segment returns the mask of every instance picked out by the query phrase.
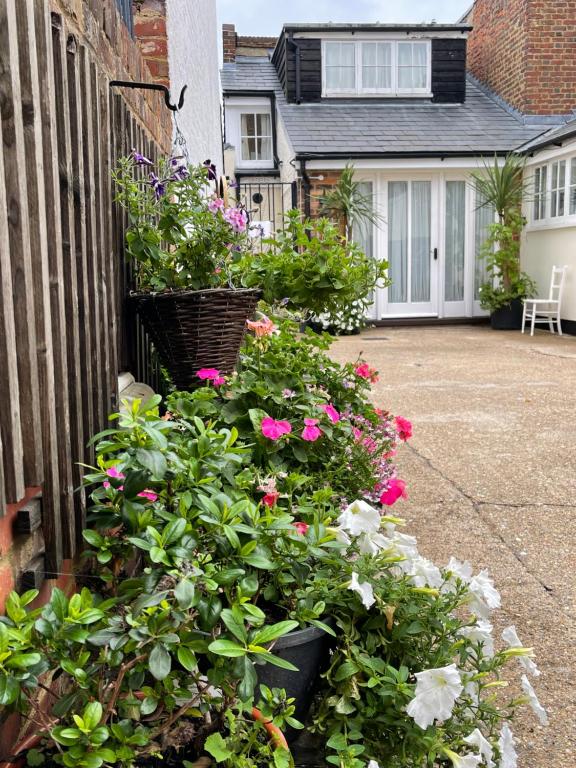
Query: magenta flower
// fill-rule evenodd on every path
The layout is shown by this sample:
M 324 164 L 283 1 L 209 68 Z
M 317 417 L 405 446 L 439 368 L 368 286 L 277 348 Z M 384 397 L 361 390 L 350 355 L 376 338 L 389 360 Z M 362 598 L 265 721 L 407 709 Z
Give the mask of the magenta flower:
M 154 502 L 157 500 L 158 496 L 153 490 L 149 489 L 144 489 L 144 490 L 136 495 L 139 497 L 144 498 L 152 502 Z
M 305 418 L 304 420 L 305 426 L 303 430 L 301 435 L 302 439 L 309 442 L 313 442 L 320 438 L 322 434 L 321 429 L 317 426 L 319 419 Z
M 335 423 L 339 422 L 341 417 L 339 412 L 330 404 L 322 404 L 318 407 L 323 410 L 331 421 Z
M 106 470 L 106 473 L 109 477 L 117 479 L 124 479 L 125 475 L 116 468 L 118 467 L 112 466 Z
M 208 208 L 211 213 L 215 214 L 224 209 L 224 200 L 221 198 L 217 198 L 212 200 L 208 203 Z
M 305 535 L 309 529 L 309 525 L 303 522 L 296 522 L 292 524 L 293 526 L 296 530 L 299 535 Z
M 221 376 L 218 376 L 212 380 L 213 385 L 216 386 L 220 386 L 225 385 L 226 381 L 225 377 Z
M 398 434 L 399 440 L 406 441 L 411 438 L 412 434 L 412 425 L 410 421 L 398 415 L 395 419 L 395 423 Z
M 211 381 L 220 378 L 220 370 L 213 368 L 203 368 L 197 371 L 196 376 L 202 380 L 207 380 Z
M 276 420 L 271 417 L 263 417 L 261 424 L 261 430 L 263 435 L 269 439 L 276 440 L 282 437 L 283 435 L 291 433 L 292 429 L 290 422 L 281 420 Z
M 274 490 L 269 492 L 265 494 L 261 501 L 265 505 L 271 508 L 275 506 L 280 496 L 279 492 Z
M 400 498 L 407 498 L 406 487 L 406 483 L 402 480 L 398 478 L 392 478 L 389 483 L 387 490 L 383 492 L 380 498 L 380 502 L 384 505 L 391 506 Z
M 361 363 L 355 367 L 354 372 L 360 377 L 369 380 L 373 383 L 377 382 L 379 378 L 376 369 L 373 368 L 366 363 Z

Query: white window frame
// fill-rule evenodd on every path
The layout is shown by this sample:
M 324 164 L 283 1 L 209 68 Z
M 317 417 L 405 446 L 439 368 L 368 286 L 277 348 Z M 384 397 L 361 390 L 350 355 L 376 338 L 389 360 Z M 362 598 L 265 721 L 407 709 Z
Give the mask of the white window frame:
M 570 202 L 571 193 L 576 197 L 576 148 L 571 146 L 570 150 L 544 152 L 541 160 L 535 162 L 529 169 L 531 195 L 525 207 L 525 212 L 529 221 L 528 230 L 547 229 L 576 226 L 576 203 L 571 213 Z M 542 174 L 544 169 L 546 174 L 545 187 L 540 183 L 537 187 L 537 176 Z M 564 183 L 559 185 L 561 163 L 564 164 Z M 563 209 L 560 214 L 560 191 L 563 192 L 564 202 Z M 556 167 L 557 179 L 554 185 L 554 167 Z
M 431 97 L 431 40 L 415 39 L 398 40 L 373 38 L 357 40 L 332 38 L 322 40 L 322 97 L 341 96 L 384 96 Z M 355 46 L 355 87 L 351 89 L 327 89 L 326 84 L 326 47 L 332 43 L 347 43 Z M 363 70 L 362 55 L 362 47 L 364 43 L 380 43 L 386 43 L 391 45 L 391 87 L 387 89 L 364 88 L 362 81 Z M 398 46 L 404 43 L 418 43 L 426 46 L 426 84 L 424 88 L 398 88 Z
M 547 163 L 534 168 L 533 175 L 534 194 L 532 212 L 532 222 L 538 222 L 545 221 L 547 217 L 547 193 L 549 172 Z M 544 183 L 541 182 L 544 178 Z
M 239 112 L 239 117 L 240 131 L 239 135 L 240 139 L 239 144 L 239 167 L 251 167 L 255 168 L 262 167 L 267 167 L 274 162 L 273 137 L 273 127 L 271 114 L 270 110 L 254 109 L 250 108 Z M 242 154 L 244 138 L 250 138 L 250 136 L 245 136 L 242 130 L 242 119 L 245 115 L 254 117 L 254 123 L 255 133 L 253 137 L 256 141 L 256 149 L 258 139 L 270 139 L 270 157 L 255 160 L 251 159 L 245 159 Z M 269 118 L 270 134 L 259 134 L 257 128 L 257 117 L 263 115 Z
M 566 208 L 565 207 L 566 212 L 569 217 L 576 216 L 576 154 L 566 159 L 567 191 L 567 197 L 565 202 Z M 574 208 L 572 211 L 572 193 L 574 196 Z
M 225 140 L 235 148 L 234 166 L 238 171 L 255 170 L 273 170 L 275 166 L 274 154 L 275 142 L 274 136 L 272 135 L 272 158 L 267 160 L 242 160 L 242 153 L 241 138 L 242 134 L 241 125 L 241 114 L 266 114 L 270 116 L 272 134 L 274 130 L 274 122 L 272 118 L 270 99 L 266 97 L 258 98 L 230 97 L 225 100 Z
M 566 209 L 567 164 L 565 159 L 561 159 L 552 162 L 550 166 L 550 217 L 556 219 L 564 216 Z M 559 183 L 561 176 L 561 170 L 563 166 L 564 180 L 562 184 Z

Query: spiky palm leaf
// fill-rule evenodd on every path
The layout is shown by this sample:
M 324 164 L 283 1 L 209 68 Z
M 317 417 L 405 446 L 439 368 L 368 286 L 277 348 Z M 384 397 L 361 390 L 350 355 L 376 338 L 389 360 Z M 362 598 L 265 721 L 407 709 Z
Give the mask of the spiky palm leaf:
M 483 160 L 483 169 L 472 173 L 479 201 L 479 207 L 492 206 L 497 214 L 500 222 L 505 222 L 511 214 L 517 213 L 521 208 L 522 203 L 527 195 L 527 187 L 523 174 L 525 162 L 524 158 L 514 154 L 510 154 L 505 157 L 504 163 L 500 163 L 496 155 L 492 161 Z
M 320 214 L 328 217 L 335 221 L 342 229 L 343 233 L 350 242 L 354 228 L 368 224 L 379 225 L 383 219 L 380 213 L 375 209 L 373 196 L 362 192 L 360 182 L 354 180 L 354 165 L 347 164 L 343 170 L 339 180 L 329 191 L 325 191 L 319 198 L 320 208 Z

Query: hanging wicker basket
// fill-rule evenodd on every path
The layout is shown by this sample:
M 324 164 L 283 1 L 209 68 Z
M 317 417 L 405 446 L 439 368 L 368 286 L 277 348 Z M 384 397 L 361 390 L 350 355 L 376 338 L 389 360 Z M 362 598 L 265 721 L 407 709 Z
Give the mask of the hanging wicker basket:
M 236 366 L 246 327 L 246 320 L 252 317 L 261 294 L 260 290 L 219 288 L 215 289 L 177 291 L 157 294 L 135 293 L 129 297 L 154 345 L 161 361 L 178 390 L 192 389 L 202 384 L 196 375 L 200 368 L 217 368 L 223 376 L 231 374 Z

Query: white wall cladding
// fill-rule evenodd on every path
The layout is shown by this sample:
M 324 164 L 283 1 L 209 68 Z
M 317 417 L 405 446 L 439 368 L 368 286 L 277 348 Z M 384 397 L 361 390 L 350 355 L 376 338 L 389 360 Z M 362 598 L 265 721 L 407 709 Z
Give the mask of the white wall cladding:
M 216 164 L 219 175 L 223 169 L 217 16 L 215 0 L 167 0 L 167 18 L 169 65 L 173 98 L 176 102 L 183 84 L 188 84 L 184 106 L 177 118 L 186 140 L 191 163 L 201 163 L 208 158 Z

